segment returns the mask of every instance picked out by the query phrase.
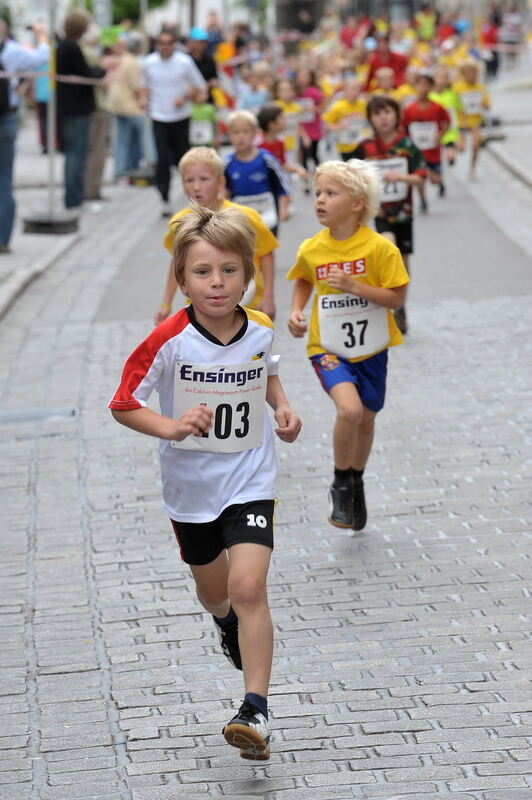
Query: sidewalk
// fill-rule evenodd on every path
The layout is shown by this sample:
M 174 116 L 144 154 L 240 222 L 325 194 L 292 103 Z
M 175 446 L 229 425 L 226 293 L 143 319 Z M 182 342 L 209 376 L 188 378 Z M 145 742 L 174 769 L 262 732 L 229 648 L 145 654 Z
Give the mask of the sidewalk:
M 16 298 L 30 282 L 47 269 L 84 234 L 84 229 L 91 216 L 105 213 L 110 204 L 89 203 L 83 212 L 78 233 L 65 235 L 23 233 L 23 218 L 29 214 L 48 209 L 48 187 L 49 164 L 47 157 L 40 153 L 34 119 L 30 112 L 18 136 L 15 169 L 15 189 L 17 204 L 17 222 L 11 244 L 13 253 L 0 256 L 0 318 L 4 315 Z M 532 133 L 532 84 L 528 63 L 524 63 L 517 72 L 503 72 L 497 83 L 490 86 L 494 116 L 501 119 L 502 125 L 494 131 L 505 135 L 504 140 L 490 142 L 485 149 L 503 166 L 527 186 L 532 189 L 532 151 L 529 144 Z M 130 194 L 147 190 L 130 187 L 117 187 L 110 185 L 113 168 L 109 158 L 104 175 L 105 193 L 111 202 L 119 201 L 124 202 Z M 55 166 L 57 208 L 62 208 L 62 156 L 57 154 Z

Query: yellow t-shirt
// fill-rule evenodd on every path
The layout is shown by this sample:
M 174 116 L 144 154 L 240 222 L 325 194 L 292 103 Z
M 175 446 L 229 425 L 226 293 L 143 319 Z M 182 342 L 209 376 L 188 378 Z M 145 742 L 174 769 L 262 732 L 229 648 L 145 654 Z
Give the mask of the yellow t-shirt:
M 331 266 L 339 266 L 356 280 L 367 285 L 383 288 L 393 288 L 406 285 L 409 280 L 400 251 L 388 239 L 365 226 L 361 226 L 350 239 L 339 241 L 332 238 L 328 229 L 324 229 L 313 237 L 304 241 L 299 248 L 296 262 L 286 276 L 290 280 L 301 278 L 312 284 L 315 290 L 310 322 L 307 350 L 308 357 L 332 351 L 323 346 L 320 328 L 320 297 L 330 296 L 329 305 L 334 305 L 334 295 L 344 295 L 331 287 L 326 279 Z M 380 309 L 385 315 L 385 325 L 387 321 L 386 341 L 374 351 L 358 357 L 347 358 L 354 362 L 367 358 L 389 347 L 403 343 L 402 336 L 395 323 L 392 311 L 388 309 Z M 349 294 L 348 302 L 359 306 L 362 311 L 368 310 L 367 317 L 377 317 L 376 309 L 368 302 Z
M 484 117 L 484 112 L 490 107 L 490 97 L 484 85 L 478 82 L 472 84 L 462 79 L 455 81 L 452 87 L 458 96 L 459 122 L 459 126 L 463 128 L 474 128 L 480 126 Z
M 288 152 L 297 151 L 299 144 L 299 129 L 301 113 L 302 109 L 300 104 L 295 101 L 289 103 L 279 100 L 274 101 L 283 111 L 285 122 L 285 129 L 282 135 L 285 149 L 285 153 Z
M 255 294 L 251 302 L 246 303 L 249 307 L 254 308 L 260 304 L 263 295 L 264 287 L 260 263 L 261 258 L 279 247 L 279 242 L 269 229 L 265 225 L 259 214 L 255 209 L 235 203 L 223 198 L 219 211 L 228 208 L 234 208 L 244 213 L 256 232 L 255 249 Z M 171 253 L 173 248 L 173 226 L 177 220 L 191 211 L 190 207 L 186 207 L 171 218 L 168 224 L 168 229 L 163 240 L 164 247 Z
M 369 135 L 368 126 L 366 116 L 366 103 L 364 99 L 359 98 L 354 102 L 350 102 L 344 98 L 340 98 L 332 104 L 328 110 L 321 115 L 323 121 L 327 123 L 336 124 L 347 118 L 349 123 L 347 128 L 336 131 L 337 141 L 337 148 L 340 153 L 348 153 L 354 150 L 357 144 Z
M 417 92 L 414 87 L 407 83 L 404 83 L 395 90 L 394 98 L 400 105 L 403 109 L 407 107 L 410 103 L 416 100 L 417 96 Z

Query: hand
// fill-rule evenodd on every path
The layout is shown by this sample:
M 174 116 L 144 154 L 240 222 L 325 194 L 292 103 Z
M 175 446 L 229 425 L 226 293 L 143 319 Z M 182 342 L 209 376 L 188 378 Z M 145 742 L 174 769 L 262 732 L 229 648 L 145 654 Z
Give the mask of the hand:
M 310 147 L 311 143 L 311 140 L 309 136 L 307 135 L 301 137 L 301 140 L 304 147 Z
M 308 172 L 303 166 L 297 165 L 297 169 L 296 171 L 299 176 L 304 180 L 309 180 L 309 174 Z
M 186 102 L 186 98 L 185 96 L 181 96 L 181 97 L 176 98 L 174 102 L 174 106 L 177 108 L 181 108 L 185 103 Z
M 273 321 L 275 317 L 276 309 L 274 299 L 272 295 L 264 294 L 262 299 L 258 306 L 258 310 L 269 316 L 272 321 Z
M 37 38 L 42 37 L 46 38 L 47 33 L 45 24 L 41 22 L 36 21 L 32 23 L 32 28 L 34 33 Z
M 212 425 L 213 413 L 206 405 L 200 405 L 187 410 L 176 422 L 175 432 L 170 438 L 177 441 L 183 441 L 187 436 L 192 435 L 200 437 L 210 429 Z
M 288 205 L 284 206 L 281 206 L 279 210 L 279 221 L 282 222 L 286 222 L 290 217 L 289 209 Z
M 169 304 L 162 302 L 159 307 L 155 315 L 154 320 L 156 326 L 162 322 L 168 317 L 171 312 L 171 308 Z
M 289 406 L 285 408 L 277 408 L 274 417 L 279 427 L 275 429 L 275 432 L 279 438 L 283 441 L 290 443 L 295 441 L 302 427 L 302 423 L 299 417 Z
M 395 170 L 391 170 L 389 171 L 385 171 L 383 176 L 383 181 L 386 183 L 391 182 L 395 182 L 404 180 L 405 176 L 401 173 Z
M 301 311 L 293 311 L 288 318 L 288 327 L 290 334 L 296 338 L 302 338 L 306 333 L 308 329 L 306 321 L 305 314 Z
M 327 280 L 330 286 L 338 291 L 347 292 L 355 294 L 354 289 L 356 283 L 352 276 L 346 274 L 344 271 L 337 267 L 333 267 L 330 271 Z

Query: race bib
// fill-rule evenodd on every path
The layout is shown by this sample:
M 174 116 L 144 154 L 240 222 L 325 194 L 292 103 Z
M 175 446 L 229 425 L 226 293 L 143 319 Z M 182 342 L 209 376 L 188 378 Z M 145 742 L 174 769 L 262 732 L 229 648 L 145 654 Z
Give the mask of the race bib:
M 189 143 L 195 146 L 206 145 L 210 144 L 213 138 L 213 123 L 207 120 L 191 120 L 189 124 Z
M 366 121 L 361 117 L 356 117 L 354 116 L 348 119 L 348 127 L 341 129 L 337 132 L 337 143 L 344 145 L 355 145 L 363 138 Z
M 438 147 L 439 141 L 439 131 L 437 123 L 432 121 L 411 122 L 408 127 L 408 133 L 414 144 L 421 150 L 430 150 Z
M 406 199 L 408 195 L 408 185 L 405 181 L 389 182 L 383 182 L 382 203 L 398 202 Z M 372 160 L 372 163 L 379 169 L 382 178 L 387 171 L 396 171 L 404 174 L 408 174 L 408 160 L 404 157 L 391 157 L 389 158 Z
M 318 305 L 320 336 L 320 342 L 324 349 L 339 356 L 351 359 L 370 355 L 387 347 L 389 340 L 388 315 L 386 309 L 349 293 L 343 294 L 330 294 L 318 296 Z
M 477 90 L 460 93 L 460 97 L 464 112 L 468 115 L 474 115 L 481 114 L 483 110 L 482 105 L 482 91 Z
M 298 137 L 299 127 L 300 117 L 299 113 L 288 112 L 284 114 L 285 124 L 284 136 Z
M 259 193 L 261 194 L 252 195 L 236 196 L 232 198 L 233 202 L 254 208 L 261 216 L 265 225 L 270 229 L 276 226 L 278 222 L 278 217 L 273 194 L 270 192 Z
M 297 101 L 301 108 L 300 122 L 304 123 L 309 123 L 313 122 L 315 115 L 315 107 L 312 98 L 309 97 L 305 98 L 298 98 Z
M 233 453 L 252 449 L 261 445 L 263 439 L 264 411 L 267 381 L 266 361 L 262 358 L 242 364 L 228 365 L 196 364 L 180 361 L 176 362 L 174 385 L 174 402 L 173 417 L 177 419 L 193 406 L 206 405 L 213 413 L 213 423 L 209 431 L 201 436 L 188 435 L 183 441 L 171 441 L 172 446 L 179 449 L 218 453 Z

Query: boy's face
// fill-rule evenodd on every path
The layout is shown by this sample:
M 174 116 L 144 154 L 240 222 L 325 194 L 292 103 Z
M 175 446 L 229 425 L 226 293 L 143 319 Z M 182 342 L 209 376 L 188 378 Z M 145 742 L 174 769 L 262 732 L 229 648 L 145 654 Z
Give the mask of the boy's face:
M 417 94 L 419 99 L 423 100 L 427 99 L 429 94 L 433 87 L 432 82 L 424 77 L 418 77 L 416 84 L 416 88 Z
M 348 81 L 345 86 L 344 94 L 346 99 L 350 102 L 354 102 L 359 97 L 360 91 L 360 84 L 355 81 Z
M 286 103 L 292 102 L 295 98 L 295 92 L 293 87 L 290 83 L 286 82 L 280 82 L 278 89 L 278 93 L 279 99 Z
M 217 210 L 225 185 L 225 177 L 217 175 L 210 166 L 200 163 L 191 163 L 184 168 L 182 176 L 183 187 L 188 197 L 195 200 L 202 206 Z
M 270 125 L 270 130 L 276 134 L 282 133 L 285 129 L 285 119 L 284 114 L 279 114 L 276 118 Z
M 471 66 L 467 66 L 463 68 L 462 73 L 465 81 L 472 84 L 476 82 L 476 78 L 477 74 L 475 67 Z
M 397 130 L 398 124 L 397 116 L 395 110 L 390 106 L 384 106 L 370 116 L 370 123 L 378 137 L 389 135 Z
M 232 313 L 239 302 L 248 285 L 244 277 L 244 269 L 241 257 L 237 253 L 221 250 L 204 240 L 200 240 L 190 245 L 186 258 L 181 288 L 184 294 L 189 297 L 199 318 L 204 317 L 221 318 Z
M 326 175 L 319 175 L 314 184 L 315 198 L 315 209 L 317 217 L 321 224 L 329 228 L 333 228 L 345 222 L 356 221 L 356 214 L 362 210 L 359 198 L 355 199 L 345 186 L 341 182 Z
M 237 153 L 242 152 L 249 152 L 252 148 L 256 131 L 250 124 L 244 121 L 239 121 L 232 124 L 229 128 L 229 135 L 231 142 Z

